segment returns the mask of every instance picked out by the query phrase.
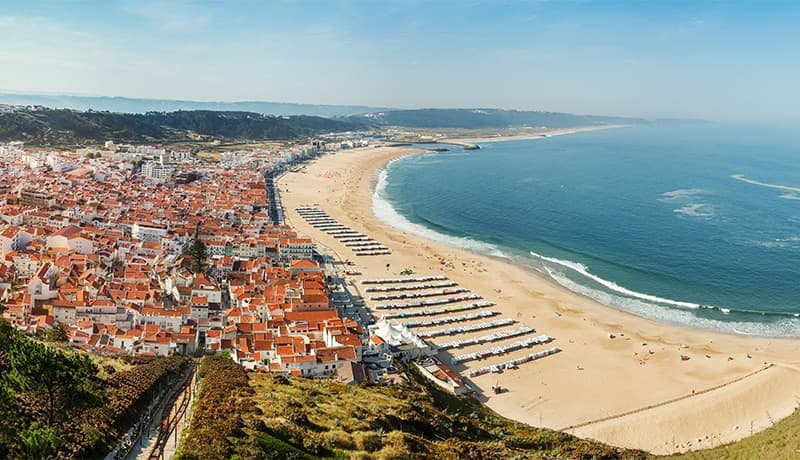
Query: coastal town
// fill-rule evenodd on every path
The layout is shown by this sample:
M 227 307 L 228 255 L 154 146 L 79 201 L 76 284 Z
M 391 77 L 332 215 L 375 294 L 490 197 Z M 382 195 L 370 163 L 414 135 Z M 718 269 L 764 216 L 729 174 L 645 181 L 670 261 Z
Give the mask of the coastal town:
M 212 157 L 187 147 L 107 142 L 74 150 L 57 150 L 11 142 L 0 145 L 0 174 L 7 178 L 0 187 L 0 302 L 3 318 L 29 336 L 58 339 L 90 355 L 126 357 L 219 355 L 250 371 L 351 384 L 372 383 L 387 385 L 408 380 L 409 371 L 455 396 L 468 395 L 505 416 L 518 421 L 664 452 L 713 445 L 741 435 L 739 415 L 700 428 L 682 424 L 680 438 L 637 431 L 619 435 L 615 427 L 663 411 L 660 423 L 670 424 L 684 415 L 677 408 L 693 404 L 696 412 L 734 399 L 753 414 L 764 405 L 749 392 L 751 381 L 781 381 L 781 387 L 769 395 L 770 412 L 753 423 L 758 429 L 769 425 L 771 414 L 793 410 L 783 395 L 794 390 L 795 374 L 771 362 L 793 344 L 755 339 L 737 339 L 661 325 L 597 305 L 505 260 L 418 235 L 385 213 L 379 192 L 387 164 L 402 157 L 437 150 L 436 155 L 448 155 L 445 138 L 436 149 L 358 133 L 342 133 L 296 143 L 242 144 L 219 150 Z M 638 382 L 648 382 L 648 392 L 635 391 L 639 383 L 608 372 L 611 368 L 637 373 Z M 532 140 L 575 132 L 565 129 L 532 134 Z M 587 404 L 601 394 L 611 394 L 605 405 Z M 611 378 L 616 384 L 600 388 L 595 383 Z M 698 441 L 698 432 L 709 433 L 708 440 Z
M 0 459 L 206 460 L 225 459 L 477 460 L 502 459 L 800 459 L 800 120 L 797 91 L 800 2 L 470 1 L 466 2 L 240 1 L 4 1 L 0 18 L 0 386 Z
M 368 279 L 360 276 L 353 262 L 330 254 L 284 221 L 288 211 L 337 239 L 358 257 L 383 258 L 392 251 L 368 236 L 340 224 L 315 207 L 284 211 L 275 179 L 284 171 L 302 168 L 304 162 L 331 151 L 366 146 L 368 141 L 357 138 L 327 142 L 312 138 L 306 145 L 222 152 L 217 161 L 204 161 L 186 150 L 172 150 L 155 146 L 106 143 L 101 147 L 83 148 L 73 152 L 29 150 L 19 141 L 0 145 L 0 173 L 5 177 L 0 204 L 0 294 L 4 317 L 19 330 L 41 338 L 56 329 L 71 346 L 100 355 L 159 356 L 222 353 L 248 369 L 310 377 L 330 377 L 346 383 L 390 381 L 396 371 L 393 360 L 414 361 L 425 376 L 455 394 L 468 394 L 473 390 L 451 366 L 501 355 L 553 341 L 525 326 L 512 328 L 514 319 L 500 318 L 491 303 L 442 276 L 416 276 L 409 271 L 396 278 Z M 560 351 L 552 348 L 468 371 L 470 377 L 501 371 Z M 438 352 L 480 345 L 483 349 L 441 357 Z M 514 338 L 518 340 L 493 347 L 489 344 Z

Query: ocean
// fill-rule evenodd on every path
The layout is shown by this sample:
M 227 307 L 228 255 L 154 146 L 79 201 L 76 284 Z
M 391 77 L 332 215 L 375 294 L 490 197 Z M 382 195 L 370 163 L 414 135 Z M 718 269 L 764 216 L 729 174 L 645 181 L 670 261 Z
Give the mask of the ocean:
M 452 146 L 451 151 L 416 155 L 393 161 L 380 174 L 372 205 L 378 217 L 397 228 L 480 253 L 502 257 L 544 273 L 563 286 L 612 307 L 655 320 L 734 333 L 764 336 L 800 336 L 800 139 L 789 129 L 721 125 L 708 123 L 635 126 L 536 139 L 480 143 L 482 150 L 468 151 Z

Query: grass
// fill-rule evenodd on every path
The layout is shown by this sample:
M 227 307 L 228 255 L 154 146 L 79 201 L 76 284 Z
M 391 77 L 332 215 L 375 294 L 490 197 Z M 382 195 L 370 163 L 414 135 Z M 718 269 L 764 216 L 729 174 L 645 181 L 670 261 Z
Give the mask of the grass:
M 255 411 L 245 422 L 247 434 L 257 439 L 266 435 L 314 457 L 380 459 L 407 458 L 467 459 L 472 458 L 581 458 L 592 459 L 647 458 L 644 452 L 613 448 L 593 441 L 583 440 L 565 433 L 530 427 L 501 417 L 473 399 L 455 397 L 427 384 L 417 375 L 411 373 L 412 384 L 389 386 L 349 386 L 326 380 L 313 380 L 250 372 L 249 379 Z
M 330 380 L 315 380 L 248 371 L 226 359 L 205 357 L 201 372 L 203 377 L 187 439 L 194 442 L 188 452 L 181 450 L 182 458 L 269 458 L 296 459 L 319 458 L 352 459 L 597 459 L 677 459 L 688 460 L 768 458 L 777 460 L 800 458 L 800 410 L 768 429 L 738 442 L 716 448 L 665 457 L 652 456 L 642 451 L 617 448 L 556 431 L 528 426 L 502 417 L 472 398 L 454 396 L 431 384 L 413 368 L 405 369 L 410 383 L 387 386 L 368 385 L 350 386 Z
M 674 456 L 664 457 L 673 460 L 712 460 L 723 459 L 727 460 L 764 459 L 776 460 L 800 458 L 800 410 L 796 410 L 793 414 L 777 423 L 768 429 L 736 442 L 710 449 L 696 451 Z

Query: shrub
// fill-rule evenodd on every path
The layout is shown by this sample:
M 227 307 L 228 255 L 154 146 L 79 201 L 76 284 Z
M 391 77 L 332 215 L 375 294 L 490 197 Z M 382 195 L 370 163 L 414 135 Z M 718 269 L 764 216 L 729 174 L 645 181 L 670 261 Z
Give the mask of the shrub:
M 358 431 L 353 433 L 352 434 L 356 448 L 363 451 L 374 452 L 381 449 L 382 445 L 381 437 L 375 431 Z
M 348 433 L 342 430 L 333 430 L 326 433 L 327 446 L 331 449 L 342 449 L 351 450 L 355 448 L 354 438 Z

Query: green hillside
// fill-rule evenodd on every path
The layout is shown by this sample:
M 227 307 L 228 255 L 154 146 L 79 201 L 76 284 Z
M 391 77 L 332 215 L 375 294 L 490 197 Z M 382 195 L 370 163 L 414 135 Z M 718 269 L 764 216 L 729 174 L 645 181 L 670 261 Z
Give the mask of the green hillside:
M 160 390 L 168 388 L 188 361 L 183 358 L 145 358 L 123 361 L 96 357 L 65 348 L 59 344 L 41 342 L 17 332 L 5 320 L 0 320 L 0 459 L 102 458 L 119 442 L 123 435 L 136 421 Z
M 260 373 L 247 372 L 230 360 L 217 357 L 206 357 L 201 368 L 202 381 L 190 427 L 179 450 L 181 459 L 244 458 L 278 458 L 440 459 L 574 458 L 597 459 L 630 459 L 647 458 L 644 452 L 615 448 L 555 431 L 530 427 L 501 417 L 471 398 L 456 398 L 424 383 L 421 377 L 413 376 L 414 383 L 389 386 L 349 386 L 326 380 L 315 380 Z
M 240 140 L 291 139 L 323 133 L 359 129 L 365 125 L 348 121 L 309 116 L 278 117 L 246 112 L 206 111 L 149 112 L 144 114 L 119 113 L 40 108 L 35 110 L 18 110 L 0 113 L 0 141 L 20 140 L 30 144 L 70 145 L 102 142 L 108 140 L 119 142 L 161 142 L 184 141 L 201 136 L 227 140 Z

